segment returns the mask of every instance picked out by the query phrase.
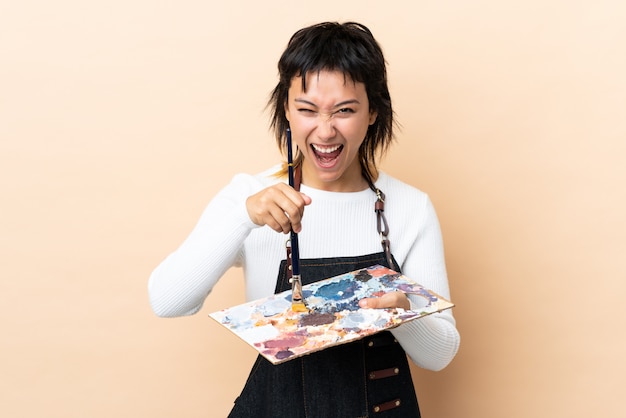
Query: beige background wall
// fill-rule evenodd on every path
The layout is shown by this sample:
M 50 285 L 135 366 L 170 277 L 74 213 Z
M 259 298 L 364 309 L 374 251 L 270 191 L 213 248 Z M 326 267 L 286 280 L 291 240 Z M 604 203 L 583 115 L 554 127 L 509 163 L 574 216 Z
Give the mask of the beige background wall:
M 626 99 L 626 8 L 621 1 L 493 0 L 469 1 L 256 1 L 242 2 L 111 0 L 106 2 L 3 0 L 0 5 L 0 336 L 0 415 L 4 417 L 223 417 L 242 386 L 254 356 L 252 350 L 216 326 L 206 315 L 214 310 L 243 301 L 240 270 L 230 271 L 196 317 L 168 320 L 155 318 L 148 307 L 146 285 L 149 272 L 187 235 L 208 200 L 237 172 L 262 170 L 278 159 L 262 108 L 276 80 L 275 64 L 289 36 L 298 28 L 322 20 L 358 20 L 369 25 L 387 53 L 391 87 L 402 131 L 383 165 L 388 172 L 429 192 L 439 212 L 445 239 L 448 268 L 462 344 L 458 357 L 443 373 L 415 370 L 416 384 L 425 418 L 621 416 L 624 412 L 625 362 L 626 224 Z

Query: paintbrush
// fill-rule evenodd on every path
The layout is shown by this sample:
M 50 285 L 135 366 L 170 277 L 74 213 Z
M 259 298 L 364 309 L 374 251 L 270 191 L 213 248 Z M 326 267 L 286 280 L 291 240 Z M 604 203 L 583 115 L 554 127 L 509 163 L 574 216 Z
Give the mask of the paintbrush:
M 307 309 L 302 296 L 302 286 L 299 263 L 300 259 L 299 255 L 298 236 L 292 229 L 290 233 L 291 257 L 292 276 L 290 280 L 292 287 L 292 310 L 296 312 L 305 312 Z M 287 146 L 288 168 L 288 179 L 290 187 L 295 187 L 294 174 L 294 167 L 292 153 L 292 141 L 290 128 L 287 128 Z

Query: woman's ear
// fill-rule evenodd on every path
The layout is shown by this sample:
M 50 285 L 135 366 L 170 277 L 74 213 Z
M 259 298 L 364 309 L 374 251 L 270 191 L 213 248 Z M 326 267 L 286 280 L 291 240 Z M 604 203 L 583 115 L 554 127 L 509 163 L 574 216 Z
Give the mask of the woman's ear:
M 377 118 L 377 112 L 372 110 L 371 112 L 370 110 L 369 125 L 373 125 L 375 122 Z
M 289 123 L 290 121 L 290 116 L 289 107 L 287 102 L 285 102 L 284 107 L 285 114 L 285 118 L 286 118 Z

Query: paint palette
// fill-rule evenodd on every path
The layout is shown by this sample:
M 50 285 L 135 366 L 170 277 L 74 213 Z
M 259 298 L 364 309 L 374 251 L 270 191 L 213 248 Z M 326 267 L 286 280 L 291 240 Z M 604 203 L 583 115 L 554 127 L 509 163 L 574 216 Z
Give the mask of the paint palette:
M 453 307 L 452 303 L 401 274 L 382 266 L 377 265 L 368 268 L 340 275 L 303 286 L 303 296 L 309 312 L 294 312 L 291 308 L 291 290 L 271 296 L 212 313 L 210 316 L 249 344 L 274 365 L 330 347 L 354 341 L 412 320 Z M 413 303 L 412 310 L 394 309 L 364 309 L 357 306 L 361 298 L 378 296 L 391 291 L 399 291 L 418 296 L 419 304 Z

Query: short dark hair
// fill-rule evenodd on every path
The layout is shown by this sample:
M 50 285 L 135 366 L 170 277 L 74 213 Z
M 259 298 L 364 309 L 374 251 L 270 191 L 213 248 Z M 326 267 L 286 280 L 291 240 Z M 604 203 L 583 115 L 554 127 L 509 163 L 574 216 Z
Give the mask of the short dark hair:
M 306 75 L 312 72 L 329 71 L 339 71 L 354 82 L 362 82 L 365 86 L 371 112 L 377 112 L 376 121 L 369 127 L 364 140 L 359 150 L 359 158 L 364 174 L 371 180 L 377 178 L 376 159 L 377 153 L 384 154 L 393 139 L 394 116 L 387 81 L 386 62 L 381 48 L 366 25 L 354 22 L 339 23 L 335 22 L 324 22 L 300 29 L 291 38 L 278 63 L 279 81 L 272 93 L 268 105 L 271 110 L 270 128 L 274 131 L 278 146 L 283 153 L 286 149 L 286 130 L 288 126 L 285 111 L 289 88 L 294 77 L 302 77 L 303 88 L 306 92 Z M 297 166 L 301 161 L 301 155 L 294 161 Z

